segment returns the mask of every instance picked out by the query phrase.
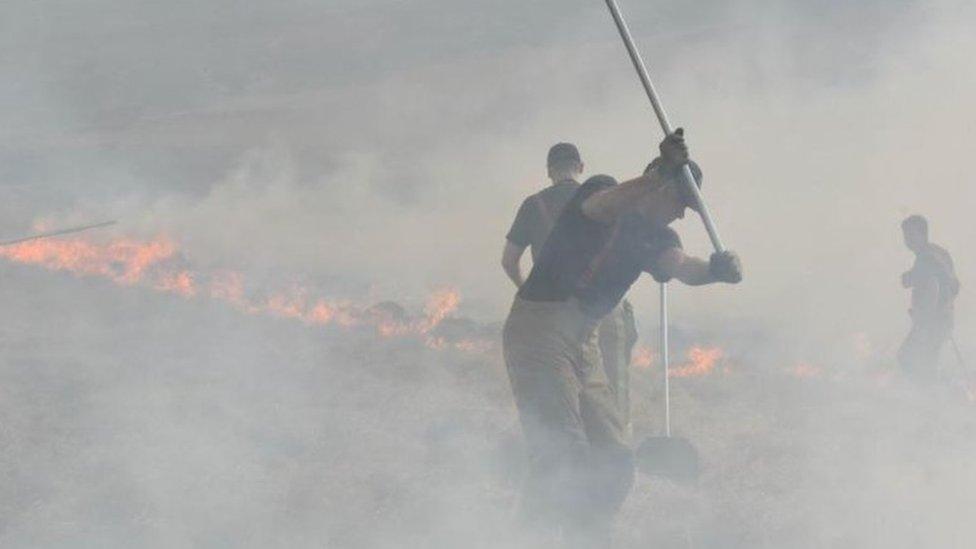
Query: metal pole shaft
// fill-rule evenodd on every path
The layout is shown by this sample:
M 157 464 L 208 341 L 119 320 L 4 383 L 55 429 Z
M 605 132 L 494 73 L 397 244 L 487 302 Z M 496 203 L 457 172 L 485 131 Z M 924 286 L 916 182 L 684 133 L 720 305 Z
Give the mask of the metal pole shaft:
M 668 292 L 666 283 L 660 283 L 660 345 L 663 369 L 664 381 L 665 425 L 665 432 L 667 437 L 671 437 L 670 404 L 669 367 L 669 345 L 668 322 Z
M 628 27 L 620 12 L 615 0 L 605 0 L 633 64 L 663 130 L 666 135 L 673 133 L 673 128 L 662 106 L 642 58 L 635 45 Z M 682 170 L 683 180 L 698 204 L 698 210 L 715 251 L 720 252 L 725 250 L 706 204 L 688 165 L 684 165 Z
M 965 369 L 966 365 L 956 340 L 954 334 L 950 334 L 949 338 L 956 357 L 961 367 Z
M 48 232 L 6 241 L 0 241 L 0 247 L 46 238 L 64 235 L 113 225 L 117 222 L 115 220 L 94 224 L 70 228 Z

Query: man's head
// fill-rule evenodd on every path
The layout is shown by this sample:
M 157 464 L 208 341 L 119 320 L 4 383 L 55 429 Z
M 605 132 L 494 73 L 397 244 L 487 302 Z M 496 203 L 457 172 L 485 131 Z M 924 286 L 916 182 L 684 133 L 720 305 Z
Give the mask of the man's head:
M 913 251 L 917 251 L 928 243 L 928 223 L 925 217 L 918 215 L 912 215 L 902 221 L 901 226 L 906 247 Z
M 655 191 L 646 196 L 638 207 L 638 211 L 647 219 L 656 224 L 667 225 L 676 220 L 684 217 L 686 207 L 697 211 L 698 205 L 691 190 L 687 189 L 681 173 L 667 174 Z M 694 161 L 688 161 L 699 188 L 701 188 L 703 177 L 701 169 Z M 661 169 L 661 162 L 659 158 L 646 167 L 645 174 L 652 170 Z
M 550 148 L 547 157 L 547 162 L 548 174 L 553 183 L 557 183 L 567 180 L 576 180 L 583 171 L 583 164 L 581 160 L 579 152 L 576 146 L 570 143 L 558 143 Z

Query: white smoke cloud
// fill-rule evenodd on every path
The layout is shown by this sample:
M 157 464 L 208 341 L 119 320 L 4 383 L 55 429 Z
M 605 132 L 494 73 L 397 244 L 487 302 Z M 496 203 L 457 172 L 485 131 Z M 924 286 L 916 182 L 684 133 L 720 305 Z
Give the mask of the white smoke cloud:
M 163 7 L 105 2 L 76 7 L 19 2 L 5 5 L 2 66 L 12 77 L 0 82 L 0 187 L 10 198 L 0 205 L 0 227 L 17 235 L 36 219 L 68 223 L 120 216 L 124 232 L 173 234 L 193 265 L 312 280 L 325 291 L 401 301 L 415 309 L 431 288 L 450 284 L 462 290 L 462 312 L 487 321 L 502 319 L 513 291 L 497 264 L 505 232 L 521 198 L 546 184 L 542 158 L 551 143 L 568 139 L 580 145 L 589 173 L 635 176 L 656 150 L 659 131 L 601 3 L 504 2 L 472 7 L 446 2 L 309 5 L 291 1 L 244 10 L 228 3 Z M 745 259 L 747 282 L 737 288 L 674 289 L 674 323 L 730 343 L 749 361 L 713 395 L 677 387 L 678 421 L 712 459 L 704 504 L 730 547 L 821 545 L 860 547 L 906 547 L 921 532 L 942 547 L 973 538 L 958 510 L 970 508 L 971 470 L 954 452 L 967 450 L 961 406 L 939 407 L 907 390 L 878 389 L 857 375 L 890 360 L 907 322 L 898 277 L 912 259 L 900 244 L 899 219 L 916 211 L 930 216 L 934 238 L 954 253 L 963 283 L 958 334 L 964 353 L 974 349 L 968 289 L 973 193 L 966 170 L 976 78 L 970 61 L 972 8 L 960 2 L 794 2 L 777 5 L 738 3 L 624 5 L 674 121 L 682 124 L 706 175 L 705 191 L 726 242 Z M 514 487 L 492 477 L 494 438 L 514 424 L 504 376 L 495 362 L 474 365 L 357 342 L 335 348 L 337 337 L 252 319 L 205 303 L 175 301 L 4 267 L 8 358 L 0 371 L 4 488 L 0 493 L 0 539 L 14 546 L 67 546 L 73 538 L 99 545 L 197 546 L 456 546 L 458 536 L 505 523 Z M 674 525 L 671 503 L 688 503 L 687 496 L 645 479 L 623 513 L 621 537 L 636 544 Z M 806 392 L 767 374 L 807 360 L 840 380 Z M 655 287 L 643 280 L 632 294 L 645 333 L 654 327 Z M 706 255 L 709 245 L 696 217 L 677 224 L 688 250 Z M 431 449 L 444 452 L 443 489 L 428 486 Z M 659 415 L 641 403 L 642 428 L 654 427 Z M 910 528 L 917 497 L 929 510 Z M 862 461 L 857 467 L 836 466 L 849 456 Z M 640 396 L 657 395 L 646 378 Z

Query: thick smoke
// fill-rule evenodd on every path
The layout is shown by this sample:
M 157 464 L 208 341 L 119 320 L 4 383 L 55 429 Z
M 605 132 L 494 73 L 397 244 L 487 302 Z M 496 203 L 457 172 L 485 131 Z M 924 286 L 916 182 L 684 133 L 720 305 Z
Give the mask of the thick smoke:
M 416 310 L 433 288 L 450 285 L 462 293 L 461 313 L 488 324 L 502 319 L 513 292 L 497 265 L 505 232 L 521 198 L 546 184 L 543 161 L 548 145 L 565 139 L 579 144 L 588 172 L 633 177 L 654 154 L 660 132 L 601 2 L 492 2 L 477 6 L 426 0 L 411 2 L 279 2 L 244 8 L 228 1 L 200 4 L 10 2 L 0 8 L 0 115 L 0 230 L 15 237 L 39 221 L 53 226 L 118 217 L 122 234 L 171 235 L 198 268 L 238 269 L 260 279 L 302 279 L 326 294 L 370 301 L 393 299 Z M 728 546 L 965 546 L 976 534 L 959 523 L 974 473 L 960 456 L 970 408 L 955 402 L 940 408 L 894 381 L 880 387 L 868 380 L 893 364 L 893 352 L 907 327 L 907 297 L 897 281 L 912 259 L 902 246 L 897 222 L 912 212 L 929 216 L 934 239 L 953 252 L 963 285 L 956 331 L 964 355 L 974 350 L 968 292 L 973 194 L 964 162 L 973 137 L 972 7 L 962 2 L 739 2 L 623 4 L 674 121 L 686 128 L 693 154 L 705 169 L 705 191 L 725 240 L 745 259 L 747 283 L 735 288 L 674 289 L 673 318 L 687 334 L 729 347 L 733 377 L 677 389 L 685 428 L 712 458 L 704 496 L 690 496 L 644 480 L 623 514 L 620 540 L 637 544 L 676 532 L 675 508 L 697 518 L 690 530 L 719 532 Z M 475 358 L 344 337 L 242 316 L 213 304 L 183 301 L 5 265 L 2 392 L 0 539 L 11 546 L 221 546 L 457 546 L 458 535 L 491 542 L 517 483 L 497 448 L 517 429 L 498 357 Z M 655 286 L 643 280 L 632 294 L 645 337 L 654 331 Z M 696 216 L 677 224 L 688 251 L 707 255 L 708 242 Z M 659 427 L 655 401 L 638 404 L 645 432 Z M 802 363 L 820 373 L 811 384 L 781 378 Z M 640 397 L 658 396 L 650 373 L 635 380 Z

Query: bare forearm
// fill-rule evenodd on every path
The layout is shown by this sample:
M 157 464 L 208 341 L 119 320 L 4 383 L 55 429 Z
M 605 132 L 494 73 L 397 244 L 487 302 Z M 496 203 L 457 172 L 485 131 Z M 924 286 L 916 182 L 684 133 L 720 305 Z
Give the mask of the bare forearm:
M 506 274 L 509 278 L 514 284 L 517 288 L 521 286 L 524 282 L 519 263 L 514 264 L 503 264 L 503 268 Z
M 699 258 L 691 257 L 686 257 L 675 269 L 674 277 L 686 285 L 695 286 L 705 285 L 717 282 L 717 281 L 710 271 L 709 262 Z
M 609 224 L 615 222 L 618 217 L 634 209 L 646 195 L 654 191 L 663 179 L 657 170 L 652 170 L 651 172 L 633 179 L 623 182 L 611 188 L 596 193 L 585 200 L 582 205 L 582 211 L 586 217 L 600 222 Z
M 520 266 L 521 258 L 524 252 L 525 248 L 517 245 L 507 240 L 503 250 L 501 261 L 502 267 L 506 274 L 515 285 L 516 287 L 520 287 L 524 281 Z

